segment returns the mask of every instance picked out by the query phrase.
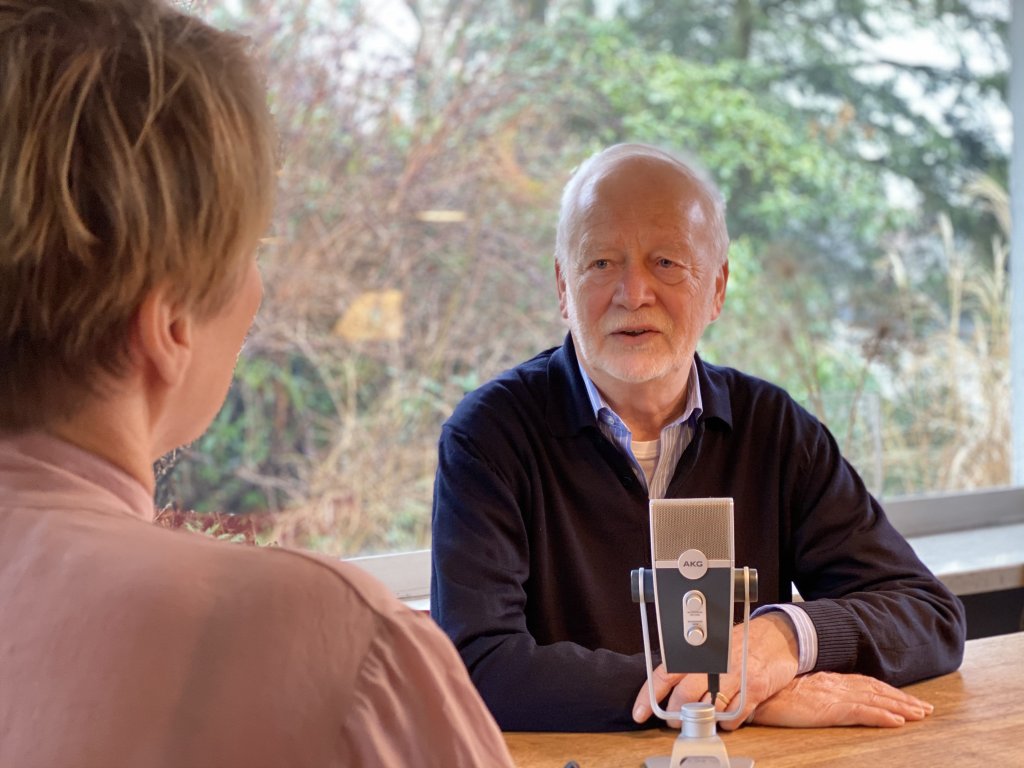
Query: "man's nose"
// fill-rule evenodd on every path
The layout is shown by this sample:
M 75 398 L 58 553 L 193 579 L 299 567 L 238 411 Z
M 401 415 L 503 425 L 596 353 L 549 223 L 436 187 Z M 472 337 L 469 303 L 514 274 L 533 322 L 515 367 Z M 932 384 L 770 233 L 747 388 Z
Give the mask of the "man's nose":
M 621 274 L 621 278 L 616 293 L 616 299 L 621 306 L 629 311 L 654 302 L 654 294 L 652 283 L 653 277 L 644 265 L 631 262 L 626 264 Z

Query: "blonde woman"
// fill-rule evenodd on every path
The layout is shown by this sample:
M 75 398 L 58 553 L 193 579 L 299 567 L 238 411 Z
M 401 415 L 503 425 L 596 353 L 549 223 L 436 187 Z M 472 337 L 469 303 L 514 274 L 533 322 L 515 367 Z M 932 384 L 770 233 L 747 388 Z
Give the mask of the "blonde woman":
M 449 642 L 427 618 L 403 608 L 383 587 L 353 567 L 296 551 L 240 547 L 153 526 L 153 463 L 159 456 L 203 433 L 223 401 L 241 345 L 263 293 L 253 253 L 271 215 L 275 142 L 263 88 L 244 39 L 211 28 L 157 0 L 0 0 L 0 469 L 0 766 L 498 766 L 511 764 L 504 742 Z

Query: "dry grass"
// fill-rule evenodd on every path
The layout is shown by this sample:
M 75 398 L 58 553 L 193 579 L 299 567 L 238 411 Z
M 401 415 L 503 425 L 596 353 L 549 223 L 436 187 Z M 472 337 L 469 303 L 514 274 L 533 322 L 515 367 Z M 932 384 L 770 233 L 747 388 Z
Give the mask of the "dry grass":
M 273 0 L 251 0 L 248 13 L 262 24 L 249 30 L 267 57 L 271 91 L 282 132 L 281 206 L 261 258 L 267 295 L 224 418 L 171 477 L 181 504 L 233 508 L 243 491 L 221 496 L 225 477 L 254 490 L 254 505 L 270 512 L 243 523 L 218 514 L 198 518 L 174 512 L 160 522 L 346 555 L 427 546 L 437 436 L 441 424 L 468 389 L 561 339 L 550 256 L 557 200 L 565 174 L 587 149 L 564 143 L 557 112 L 536 100 L 545 76 L 506 71 L 461 49 L 466 37 L 458 19 L 422 37 L 413 53 L 416 66 L 386 58 L 361 68 L 351 66 L 374 22 L 358 16 L 318 18 L 295 1 L 290 19 Z M 947 220 L 934 234 L 942 243 L 945 290 L 938 295 L 896 249 L 878 286 L 899 315 L 876 327 L 848 329 L 820 311 L 827 303 L 788 293 L 785 274 L 761 286 L 770 306 L 763 314 L 729 315 L 722 322 L 746 331 L 721 362 L 757 371 L 774 364 L 783 384 L 802 391 L 809 407 L 826 418 L 876 491 L 891 493 L 998 485 L 1009 480 L 1008 310 L 1005 238 L 993 243 L 989 259 L 978 259 L 957 242 Z M 1006 192 L 979 180 L 975 198 L 1008 227 Z M 509 38 L 504 55 L 511 57 L 529 40 Z

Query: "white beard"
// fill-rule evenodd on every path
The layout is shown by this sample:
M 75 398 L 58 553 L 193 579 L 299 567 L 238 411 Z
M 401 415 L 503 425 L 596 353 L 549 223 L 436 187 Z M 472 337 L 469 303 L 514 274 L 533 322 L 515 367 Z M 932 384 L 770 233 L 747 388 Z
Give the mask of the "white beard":
M 688 355 L 685 350 L 667 349 L 665 343 L 670 336 L 666 333 L 653 337 L 648 347 L 638 347 L 631 353 L 615 353 L 600 349 L 605 335 L 600 331 L 596 333 L 582 326 L 572 293 L 566 290 L 567 322 L 579 356 L 591 370 L 600 371 L 615 379 L 626 383 L 639 384 L 662 378 L 674 371 L 684 368 L 688 371 L 692 358 L 692 352 Z

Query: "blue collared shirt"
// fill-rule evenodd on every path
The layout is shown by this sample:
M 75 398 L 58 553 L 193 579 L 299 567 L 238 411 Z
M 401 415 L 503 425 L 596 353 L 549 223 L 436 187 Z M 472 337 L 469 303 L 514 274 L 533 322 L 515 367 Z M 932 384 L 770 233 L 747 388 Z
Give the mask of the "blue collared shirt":
M 693 438 L 696 422 L 703 410 L 696 360 L 691 362 L 686 399 L 682 415 L 661 429 L 659 454 L 655 471 L 649 482 L 632 449 L 632 433 L 618 414 L 607 404 L 580 362 L 577 353 L 577 362 L 599 429 L 629 459 L 635 474 L 648 492 L 649 499 L 663 498 L 680 459 Z M 752 612 L 752 617 L 774 610 L 783 611 L 791 620 L 797 637 L 798 651 L 798 674 L 803 674 L 815 668 L 817 654 L 817 635 L 810 618 L 804 610 L 793 604 L 764 605 Z
M 635 473 L 647 491 L 649 498 L 664 498 L 666 490 L 680 458 L 693 437 L 695 423 L 703 409 L 695 360 L 691 365 L 686 403 L 680 416 L 661 430 L 659 455 L 655 471 L 649 483 L 632 449 L 632 433 L 616 412 L 607 404 L 577 358 L 577 362 L 600 430 L 611 441 L 615 443 L 632 464 Z

